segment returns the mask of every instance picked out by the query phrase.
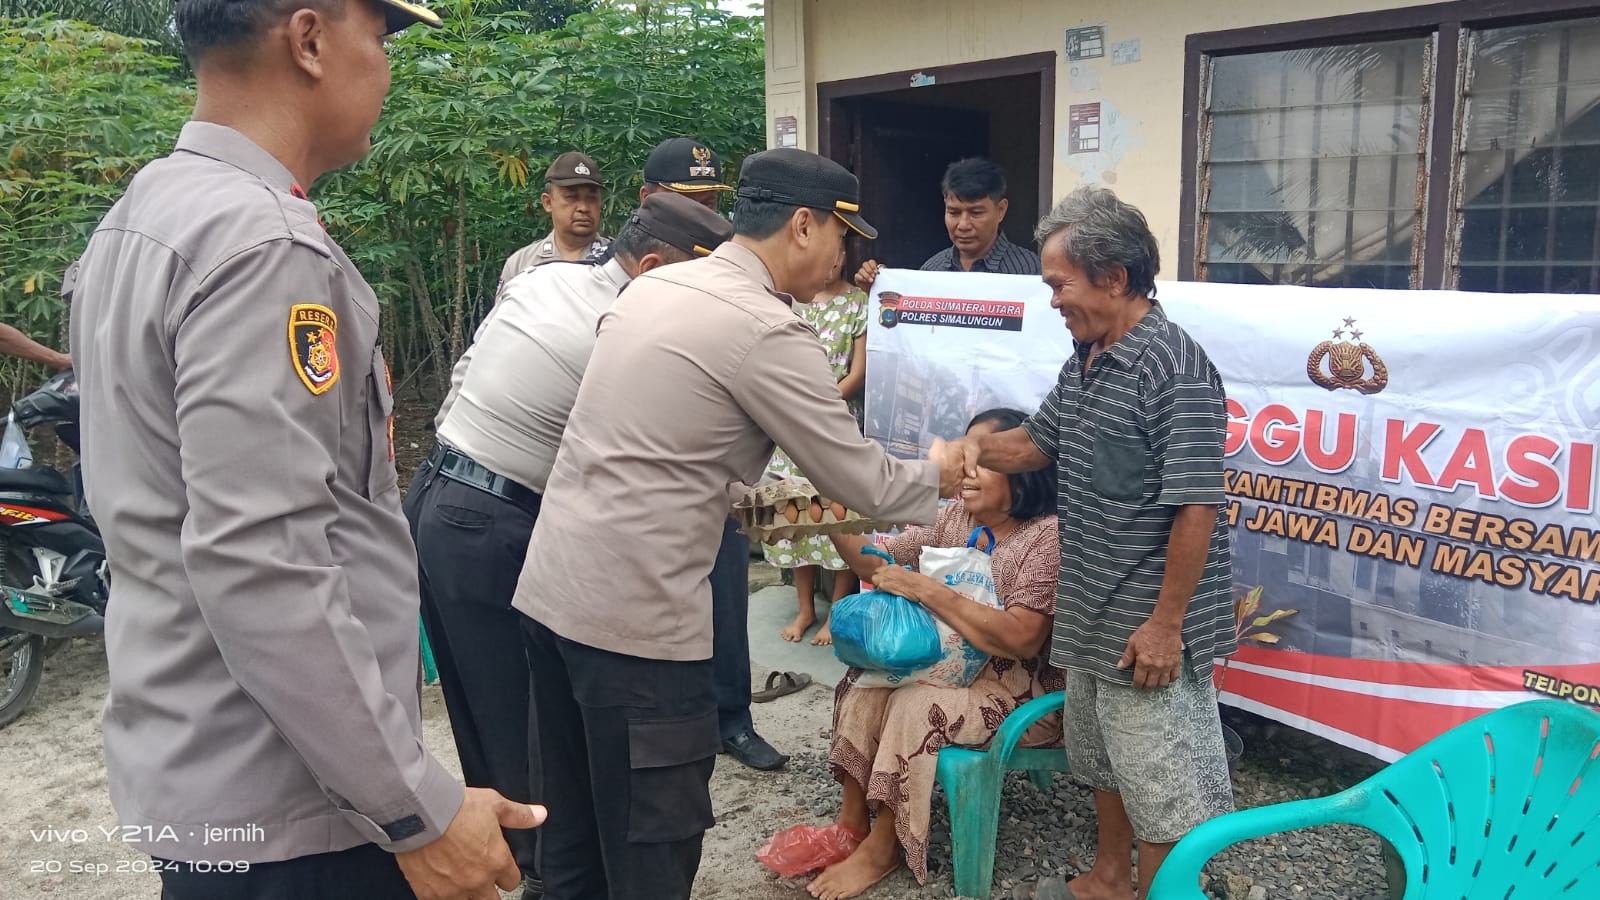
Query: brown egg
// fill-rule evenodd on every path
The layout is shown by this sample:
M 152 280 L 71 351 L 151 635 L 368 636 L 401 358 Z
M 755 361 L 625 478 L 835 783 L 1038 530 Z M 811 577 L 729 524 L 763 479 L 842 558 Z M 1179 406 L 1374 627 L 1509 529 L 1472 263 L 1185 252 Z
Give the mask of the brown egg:
M 820 502 L 813 500 L 810 506 L 810 521 L 814 523 L 821 523 L 823 520 L 823 508 Z
M 799 511 L 795 500 L 790 500 L 784 508 L 783 513 L 788 522 L 792 524 L 798 522 Z
M 829 508 L 836 520 L 843 522 L 847 517 L 848 511 L 842 504 L 836 503 L 832 503 Z

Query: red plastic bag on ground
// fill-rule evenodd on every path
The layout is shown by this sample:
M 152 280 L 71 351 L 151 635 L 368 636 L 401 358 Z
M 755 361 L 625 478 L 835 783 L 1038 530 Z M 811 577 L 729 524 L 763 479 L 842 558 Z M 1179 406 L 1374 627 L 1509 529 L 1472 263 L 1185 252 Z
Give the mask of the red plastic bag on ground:
M 757 850 L 756 857 L 770 869 L 783 876 L 797 876 L 826 868 L 848 858 L 866 836 L 835 823 L 826 826 L 798 825 L 777 833 Z

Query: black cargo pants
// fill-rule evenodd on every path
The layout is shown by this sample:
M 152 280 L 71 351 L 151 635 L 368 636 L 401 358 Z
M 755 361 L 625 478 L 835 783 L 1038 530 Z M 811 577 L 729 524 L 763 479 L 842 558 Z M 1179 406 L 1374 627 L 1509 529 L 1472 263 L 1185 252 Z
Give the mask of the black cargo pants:
M 714 822 L 708 785 L 720 745 L 717 701 L 711 660 L 684 662 L 645 659 L 613 653 L 567 640 L 526 616 L 521 622 L 531 671 L 530 763 L 537 799 L 549 809 L 549 819 L 541 830 L 540 869 L 548 900 L 688 900 L 700 860 L 703 834 Z

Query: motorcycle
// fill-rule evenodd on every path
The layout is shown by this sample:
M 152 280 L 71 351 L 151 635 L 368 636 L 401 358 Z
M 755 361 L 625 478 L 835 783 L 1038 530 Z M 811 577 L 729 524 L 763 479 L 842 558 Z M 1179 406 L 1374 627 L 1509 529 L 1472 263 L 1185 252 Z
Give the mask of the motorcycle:
M 72 638 L 102 634 L 110 576 L 103 542 L 85 501 L 81 471 L 76 461 L 64 474 L 47 465 L 34 465 L 25 434 L 32 428 L 51 424 L 62 443 L 78 453 L 79 399 L 75 375 L 69 370 L 56 375 L 14 405 L 4 424 L 0 466 L 0 729 L 21 715 L 39 687 L 45 656 Z

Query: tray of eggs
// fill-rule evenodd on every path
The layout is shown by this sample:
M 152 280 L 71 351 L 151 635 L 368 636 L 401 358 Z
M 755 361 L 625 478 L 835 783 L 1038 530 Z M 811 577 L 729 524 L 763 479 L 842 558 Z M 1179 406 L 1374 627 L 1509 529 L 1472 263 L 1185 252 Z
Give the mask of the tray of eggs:
M 794 480 L 780 480 L 752 488 L 733 508 L 743 532 L 755 541 L 762 543 L 833 534 L 857 534 L 892 528 L 893 524 L 865 518 L 838 503 L 821 496 L 809 482 Z

